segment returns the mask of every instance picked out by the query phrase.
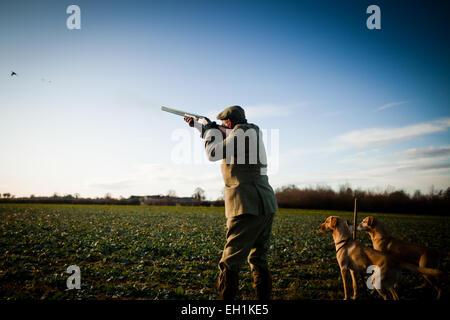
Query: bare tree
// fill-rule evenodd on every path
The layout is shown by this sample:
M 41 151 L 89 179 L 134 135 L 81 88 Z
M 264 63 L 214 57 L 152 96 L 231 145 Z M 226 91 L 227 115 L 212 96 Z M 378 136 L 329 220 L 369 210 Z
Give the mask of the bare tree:
M 422 196 L 422 194 L 420 190 L 417 190 L 414 192 L 413 199 L 420 200 Z
M 176 191 L 172 189 L 170 189 L 167 193 L 167 197 L 175 198 L 177 195 L 176 196 Z
M 437 192 L 435 187 L 433 184 L 430 188 L 430 190 L 429 195 L 431 199 L 434 195 L 436 195 Z
M 206 199 L 205 192 L 203 189 L 198 187 L 199 188 L 196 188 L 192 196 L 195 199 L 199 201 L 202 201 Z

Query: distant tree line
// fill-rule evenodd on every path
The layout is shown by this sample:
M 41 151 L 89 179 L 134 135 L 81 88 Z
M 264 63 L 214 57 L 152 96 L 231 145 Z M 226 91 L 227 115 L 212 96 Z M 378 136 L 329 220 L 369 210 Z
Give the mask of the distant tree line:
M 30 197 L 0 197 L 0 203 L 28 203 L 59 204 L 113 204 L 132 205 L 136 205 L 140 204 L 137 199 L 127 198 L 121 198 L 117 199 L 113 198 L 107 194 L 103 198 L 99 197 L 95 198 L 84 198 L 76 196 L 70 194 L 62 196 L 55 194 L 51 196 L 40 196 L 30 195 Z
M 30 197 L 16 197 L 9 193 L 0 193 L 0 203 L 15 203 L 68 204 L 81 204 L 104 205 L 157 205 L 180 206 L 223 206 L 224 204 L 223 200 L 210 201 L 206 200 L 205 191 L 201 188 L 196 188 L 191 197 L 177 197 L 174 190 L 169 190 L 167 195 L 149 195 L 143 196 L 133 195 L 127 198 L 122 197 L 114 198 L 110 193 L 106 193 L 104 197 L 90 198 L 83 198 L 77 193 L 73 194 L 67 194 L 62 196 L 55 192 L 52 196 L 40 196 L 30 195 Z
M 442 215 L 448 215 L 450 211 L 450 186 L 445 190 L 436 190 L 433 186 L 428 194 L 424 194 L 418 190 L 411 195 L 402 190 L 396 190 L 390 187 L 383 191 L 373 191 L 357 189 L 353 189 L 348 185 L 341 185 L 338 192 L 327 186 L 322 186 L 299 188 L 294 185 L 288 185 L 274 190 L 280 208 L 314 209 L 352 211 L 354 207 L 354 198 L 358 197 L 358 210 L 369 212 L 400 213 Z M 0 203 L 44 203 L 67 204 L 91 204 L 114 205 L 157 205 L 180 206 L 224 206 L 223 195 L 215 201 L 206 200 L 205 191 L 197 187 L 191 197 L 177 197 L 175 191 L 171 190 L 165 195 L 131 196 L 127 198 L 113 198 L 109 192 L 103 198 L 83 198 L 78 194 L 61 196 L 56 193 L 49 197 L 41 197 L 32 195 L 28 197 L 16 197 L 9 193 L 0 194 Z
M 331 188 L 327 186 L 308 187 L 300 189 L 294 185 L 288 185 L 280 188 L 276 189 L 275 193 L 280 207 L 287 208 L 321 209 L 328 210 L 337 210 L 352 211 L 354 207 L 354 198 L 358 197 L 358 209 L 361 211 L 373 212 L 394 213 L 428 214 L 439 215 L 448 215 L 450 211 L 450 186 L 445 190 L 436 190 L 432 187 L 429 194 L 424 194 L 418 189 L 412 196 L 402 190 L 396 190 L 390 187 L 383 191 L 370 191 L 357 189 L 353 189 L 348 185 L 344 185 L 340 186 L 339 191 L 335 191 Z

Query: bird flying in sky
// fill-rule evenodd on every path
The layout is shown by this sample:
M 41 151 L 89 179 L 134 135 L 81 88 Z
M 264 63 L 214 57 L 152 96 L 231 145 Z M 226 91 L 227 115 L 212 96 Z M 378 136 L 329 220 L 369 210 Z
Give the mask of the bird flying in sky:
M 13 71 L 11 71 L 11 76 L 17 76 L 17 74 Z

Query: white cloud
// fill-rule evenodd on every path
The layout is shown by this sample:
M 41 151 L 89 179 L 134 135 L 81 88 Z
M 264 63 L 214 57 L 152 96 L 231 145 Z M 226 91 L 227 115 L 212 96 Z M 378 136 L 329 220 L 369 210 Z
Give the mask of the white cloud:
M 427 122 L 396 128 L 377 128 L 358 130 L 341 135 L 333 139 L 333 144 L 341 147 L 342 148 L 346 147 L 361 148 L 365 147 L 386 145 L 408 140 L 415 138 L 419 136 L 433 133 L 446 131 L 450 126 L 450 118 L 444 118 L 434 121 Z
M 186 165 L 168 165 L 157 163 L 149 163 L 147 164 L 143 164 L 138 167 L 138 172 L 142 179 L 150 179 L 162 182 L 169 182 L 177 185 L 182 184 L 208 183 L 210 182 L 221 181 L 220 168 L 214 168 L 217 172 L 207 172 L 203 166 L 199 168 L 202 173 L 193 171 L 193 166 Z
M 434 163 L 422 165 L 418 165 L 407 167 L 401 167 L 397 169 L 400 171 L 407 171 L 411 172 L 412 170 L 417 171 L 426 171 L 431 170 L 435 172 L 444 172 L 450 169 L 450 163 L 446 162 L 442 163 Z
M 97 180 L 89 181 L 85 184 L 89 187 L 101 189 L 122 190 L 124 190 L 131 187 L 135 185 L 138 181 L 134 179 L 114 180 L 109 180 L 99 179 Z
M 377 162 L 367 163 L 361 167 L 328 169 L 325 166 L 323 170 L 296 170 L 295 174 L 291 174 L 288 176 L 272 178 L 275 188 L 288 184 L 295 184 L 301 187 L 323 185 L 327 185 L 336 189 L 341 185 L 348 183 L 354 188 L 370 189 L 377 188 L 382 190 L 388 186 L 393 186 L 398 189 L 403 189 L 408 192 L 413 192 L 418 189 L 426 193 L 433 184 L 438 189 L 445 189 L 449 187 L 450 163 L 439 163 L 419 164 L 409 166 L 405 163 L 399 162 L 388 163 L 390 162 L 380 157 Z
M 407 103 L 409 101 L 400 101 L 398 102 L 394 102 L 388 103 L 380 107 L 375 110 L 376 112 L 390 108 Z
M 431 146 L 431 147 L 423 149 L 410 149 L 403 151 L 397 153 L 397 155 L 407 158 L 415 158 L 413 159 L 422 158 L 432 158 L 449 157 L 450 155 L 450 146 L 446 146 L 436 147 Z
M 433 184 L 437 189 L 445 189 L 450 186 L 450 145 L 417 149 L 410 149 L 400 152 L 383 152 L 383 149 L 375 148 L 360 150 L 355 150 L 351 148 L 341 149 L 335 149 L 331 152 L 342 151 L 340 154 L 330 155 L 330 148 L 323 147 L 306 150 L 296 150 L 296 154 L 289 152 L 288 156 L 283 156 L 283 168 L 287 165 L 294 166 L 295 170 L 285 170 L 279 176 L 273 176 L 274 188 L 293 183 L 301 187 L 321 185 L 327 185 L 337 189 L 341 184 L 350 183 L 352 187 L 366 189 L 377 188 L 381 190 L 390 185 L 413 193 L 417 189 L 427 193 Z
M 376 163 L 377 163 L 380 151 L 379 149 L 370 149 L 372 150 L 363 151 L 343 157 L 338 160 L 337 159 L 337 163 L 342 164 L 350 164 L 354 165 L 358 164 L 358 165 L 362 164 L 369 165 Z
M 90 180 L 85 183 L 85 187 L 89 189 L 93 189 L 93 193 L 104 192 L 114 192 L 113 196 L 118 194 L 128 196 L 132 194 L 136 195 L 155 194 L 163 193 L 173 188 L 179 196 L 189 196 L 197 186 L 206 189 L 206 194 L 209 199 L 216 199 L 219 195 L 223 184 L 219 167 L 199 165 L 168 165 L 160 163 L 146 163 L 137 166 L 119 179 L 113 180 L 109 180 L 101 178 Z

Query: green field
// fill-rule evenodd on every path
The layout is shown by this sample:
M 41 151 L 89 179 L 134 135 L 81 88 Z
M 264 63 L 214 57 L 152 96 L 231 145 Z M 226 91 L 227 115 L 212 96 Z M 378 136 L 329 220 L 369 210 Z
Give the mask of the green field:
M 225 221 L 223 208 L 183 207 L 96 206 L 78 205 L 25 205 L 1 204 L 0 212 L 0 299 L 216 299 L 215 284 L 218 273 L 217 265 L 225 242 Z M 342 284 L 331 235 L 318 234 L 317 227 L 328 215 L 339 215 L 351 220 L 352 212 L 343 212 L 308 210 L 282 210 L 275 217 L 269 262 L 271 266 L 275 299 L 343 299 Z M 422 245 L 448 251 L 450 247 L 450 218 L 378 214 L 388 229 L 395 236 Z M 418 275 L 405 272 L 398 290 L 401 299 L 434 299 L 435 292 L 429 288 L 412 290 L 422 283 Z M 81 290 L 66 290 L 66 279 L 70 276 L 65 272 L 68 265 L 78 265 L 81 269 Z M 242 299 L 252 299 L 253 295 L 248 265 L 244 265 L 241 274 L 240 290 Z M 379 299 L 377 294 L 366 289 L 361 282 L 361 299 Z M 442 279 L 443 299 L 448 298 L 449 286 L 448 276 Z M 440 269 L 448 273 L 450 266 L 449 257 L 444 257 Z M 370 245 L 368 236 L 360 232 L 357 238 Z M 360 213 L 360 221 L 368 214 Z

